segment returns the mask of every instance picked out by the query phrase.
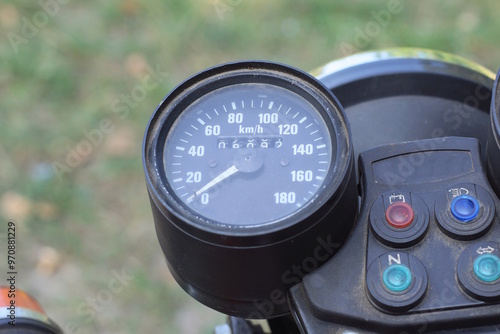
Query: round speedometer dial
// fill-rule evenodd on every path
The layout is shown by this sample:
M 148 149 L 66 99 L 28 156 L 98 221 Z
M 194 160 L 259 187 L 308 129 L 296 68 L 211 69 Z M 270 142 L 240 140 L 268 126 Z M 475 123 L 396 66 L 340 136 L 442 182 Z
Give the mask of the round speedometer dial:
M 165 143 L 164 163 L 167 180 L 174 194 L 189 208 L 211 222 L 239 226 L 268 224 L 295 212 L 316 198 L 326 178 L 336 151 L 325 118 L 311 103 L 294 92 L 271 84 L 242 83 L 220 88 L 199 98 L 186 108 L 173 124 Z
M 346 239 L 354 223 L 358 205 L 352 149 L 347 122 L 341 106 L 331 92 L 314 78 L 299 70 L 275 63 L 251 61 L 226 64 L 206 70 L 185 81 L 172 91 L 158 107 L 147 128 L 144 144 L 144 167 L 158 238 L 173 276 L 186 291 L 201 302 L 221 312 L 246 318 L 272 317 L 289 312 L 285 297 L 276 299 L 302 278 L 289 275 L 293 267 L 305 262 L 308 268 L 316 268 L 328 260 Z M 267 305 L 265 315 L 259 305 Z

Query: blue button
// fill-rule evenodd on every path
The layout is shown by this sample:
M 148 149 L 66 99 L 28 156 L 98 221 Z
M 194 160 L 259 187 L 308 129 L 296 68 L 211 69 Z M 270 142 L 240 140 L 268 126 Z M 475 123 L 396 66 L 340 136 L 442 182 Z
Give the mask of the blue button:
M 474 262 L 474 272 L 479 279 L 486 282 L 494 282 L 500 278 L 500 260 L 497 256 L 490 254 L 483 254 L 477 258 Z
M 469 195 L 460 195 L 453 200 L 451 204 L 451 211 L 454 217 L 461 221 L 466 222 L 472 220 L 477 217 L 480 207 L 479 203 L 476 198 Z
M 405 290 L 411 285 L 412 277 L 410 269 L 404 265 L 398 264 L 393 264 L 386 268 L 383 274 L 383 281 L 386 287 L 391 291 L 396 292 L 400 292 Z

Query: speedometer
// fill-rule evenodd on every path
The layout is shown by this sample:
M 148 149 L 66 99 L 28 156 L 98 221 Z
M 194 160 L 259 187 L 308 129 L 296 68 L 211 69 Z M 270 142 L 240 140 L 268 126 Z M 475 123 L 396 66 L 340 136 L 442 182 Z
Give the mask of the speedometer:
M 147 129 L 144 146 L 144 166 L 159 240 L 171 270 L 180 285 L 200 301 L 222 312 L 249 318 L 270 317 L 288 312 L 288 306 L 283 298 L 274 298 L 279 292 L 283 295 L 292 284 L 299 282 L 303 275 L 290 269 L 311 257 L 303 274 L 318 267 L 333 255 L 346 238 L 354 222 L 357 204 L 352 145 L 344 113 L 336 98 L 319 82 L 302 71 L 279 64 L 264 62 L 236 62 L 209 69 L 189 79 L 174 89 L 158 107 Z M 271 303 L 265 312 L 256 307 L 256 303 Z
M 327 176 L 336 148 L 336 138 L 331 137 L 329 127 L 322 114 L 308 101 L 294 92 L 268 83 L 241 83 L 217 89 L 193 102 L 174 122 L 165 142 L 164 165 L 167 180 L 173 192 L 183 204 L 208 222 L 239 227 L 272 223 L 299 210 L 317 197 Z

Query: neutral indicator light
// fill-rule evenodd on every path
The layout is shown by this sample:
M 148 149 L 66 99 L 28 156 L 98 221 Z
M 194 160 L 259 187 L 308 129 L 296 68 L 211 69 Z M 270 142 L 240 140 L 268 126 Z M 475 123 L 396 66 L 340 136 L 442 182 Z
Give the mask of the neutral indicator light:
M 399 264 L 393 264 L 386 268 L 383 274 L 383 281 L 387 289 L 393 292 L 401 292 L 407 289 L 411 285 L 412 279 L 412 275 L 410 270 L 407 266 Z
M 460 195 L 453 200 L 451 204 L 451 211 L 454 217 L 459 220 L 463 222 L 467 222 L 472 220 L 478 216 L 480 207 L 479 203 L 476 198 L 469 195 Z
M 410 225 L 414 218 L 414 211 L 411 205 L 405 202 L 395 202 L 388 207 L 386 211 L 386 220 L 392 227 L 400 229 L 404 228 Z
M 500 278 L 500 258 L 492 254 L 483 254 L 477 258 L 474 262 L 474 272 L 477 277 L 481 280 L 485 282 L 494 282 Z

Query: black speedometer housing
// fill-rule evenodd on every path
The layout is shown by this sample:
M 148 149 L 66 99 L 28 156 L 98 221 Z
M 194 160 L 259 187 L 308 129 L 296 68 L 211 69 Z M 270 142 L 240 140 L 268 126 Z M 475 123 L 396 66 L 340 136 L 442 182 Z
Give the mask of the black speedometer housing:
M 144 142 L 143 163 L 158 238 L 170 269 L 177 282 L 192 296 L 208 306 L 226 314 L 247 318 L 270 318 L 288 313 L 287 290 L 334 255 L 347 238 L 354 224 L 358 205 L 352 146 L 349 129 L 342 106 L 328 89 L 308 74 L 292 67 L 263 61 L 227 63 L 204 71 L 187 80 L 174 89 L 157 108 L 147 128 Z

